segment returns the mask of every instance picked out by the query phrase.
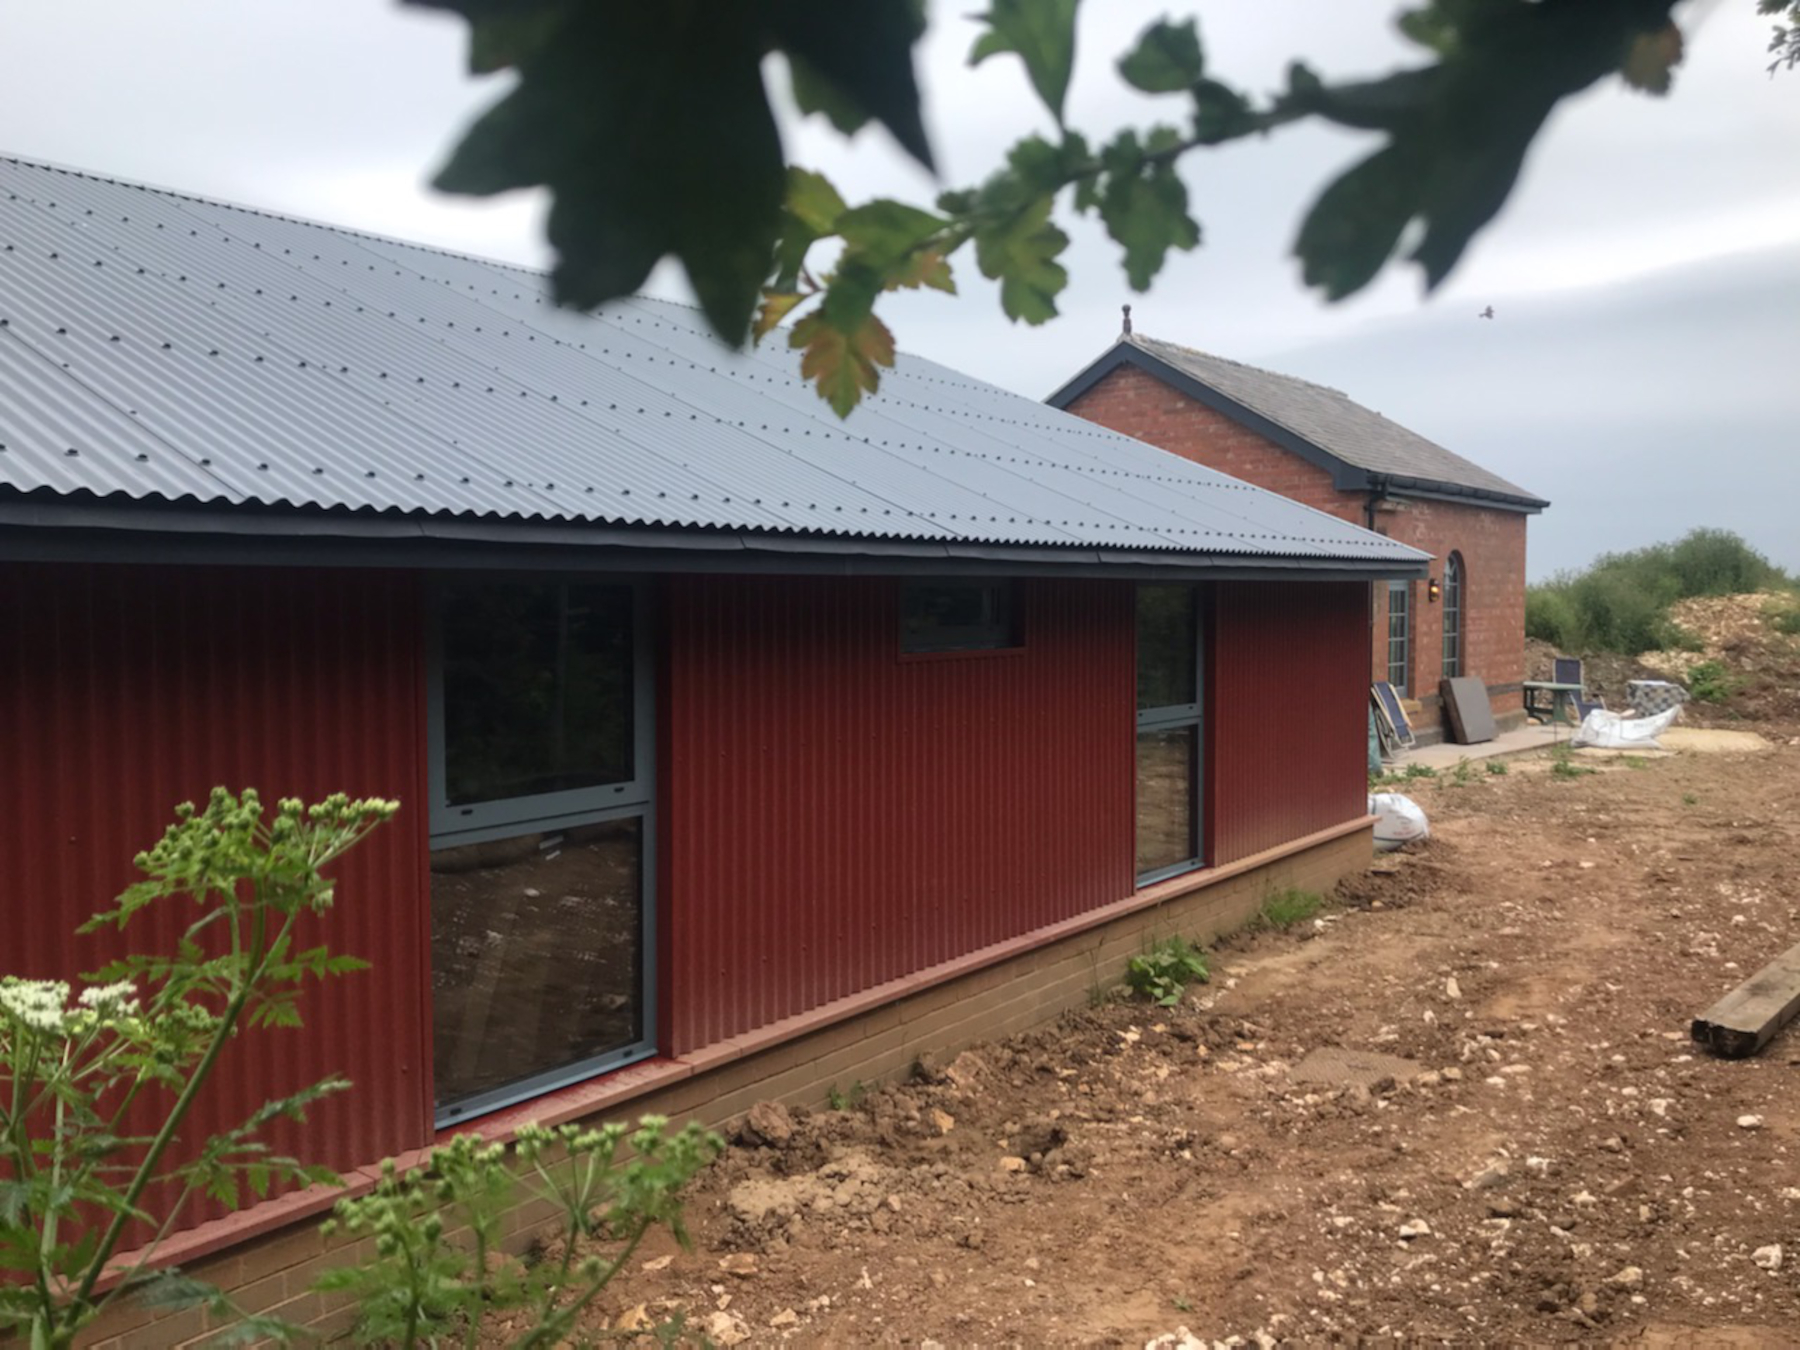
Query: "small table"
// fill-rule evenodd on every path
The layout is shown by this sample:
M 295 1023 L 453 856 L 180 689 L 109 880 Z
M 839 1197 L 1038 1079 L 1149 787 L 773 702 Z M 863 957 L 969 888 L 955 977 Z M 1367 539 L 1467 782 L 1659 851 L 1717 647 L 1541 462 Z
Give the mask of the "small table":
M 1582 684 L 1527 680 L 1522 683 L 1525 710 L 1528 715 L 1573 724 L 1580 720 L 1575 716 L 1577 697 L 1582 691 Z

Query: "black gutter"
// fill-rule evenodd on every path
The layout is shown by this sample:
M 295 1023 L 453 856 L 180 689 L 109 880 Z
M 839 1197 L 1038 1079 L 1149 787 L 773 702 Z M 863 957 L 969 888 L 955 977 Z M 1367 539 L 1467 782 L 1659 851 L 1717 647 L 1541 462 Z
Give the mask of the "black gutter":
M 88 506 L 74 508 L 0 501 L 0 561 L 433 568 L 516 567 L 574 571 L 819 573 L 841 575 L 1040 575 L 1159 579 L 1373 580 L 1425 575 L 1426 560 L 1018 545 L 939 540 L 886 540 L 514 522 L 290 514 L 246 515 L 199 510 Z

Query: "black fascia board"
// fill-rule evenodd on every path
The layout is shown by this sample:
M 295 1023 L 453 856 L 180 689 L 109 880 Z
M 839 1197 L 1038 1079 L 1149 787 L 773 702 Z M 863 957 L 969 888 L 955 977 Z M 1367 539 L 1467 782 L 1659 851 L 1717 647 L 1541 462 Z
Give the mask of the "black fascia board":
M 1428 560 L 1184 552 L 1078 546 L 993 544 L 950 540 L 898 540 L 712 530 L 681 531 L 536 522 L 447 520 L 439 518 L 283 513 L 256 514 L 176 507 L 149 511 L 127 506 L 0 499 L 0 561 L 433 568 L 451 569 L 509 567 L 532 570 L 868 575 L 1040 575 L 1160 579 L 1287 579 L 1372 581 L 1426 576 Z

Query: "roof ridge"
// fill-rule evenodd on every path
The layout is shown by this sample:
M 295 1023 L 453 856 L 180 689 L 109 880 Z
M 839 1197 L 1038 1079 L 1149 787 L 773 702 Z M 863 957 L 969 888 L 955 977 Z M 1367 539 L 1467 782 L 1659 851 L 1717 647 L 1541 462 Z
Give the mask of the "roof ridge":
M 1132 332 L 1124 339 L 1147 348 L 1162 347 L 1211 361 L 1215 361 L 1247 371 L 1319 390 L 1346 399 L 1350 397 L 1346 391 L 1298 376 L 1249 363 L 1181 344 Z

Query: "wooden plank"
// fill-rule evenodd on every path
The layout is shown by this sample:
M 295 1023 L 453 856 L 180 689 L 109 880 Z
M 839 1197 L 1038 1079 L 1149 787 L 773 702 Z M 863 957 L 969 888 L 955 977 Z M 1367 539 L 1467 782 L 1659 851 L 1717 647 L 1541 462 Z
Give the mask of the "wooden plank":
M 1742 984 L 1691 1023 L 1692 1038 L 1720 1056 L 1738 1058 L 1759 1052 L 1800 1010 L 1800 945 L 1794 946 Z

